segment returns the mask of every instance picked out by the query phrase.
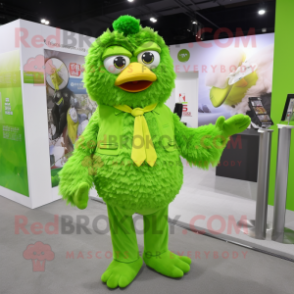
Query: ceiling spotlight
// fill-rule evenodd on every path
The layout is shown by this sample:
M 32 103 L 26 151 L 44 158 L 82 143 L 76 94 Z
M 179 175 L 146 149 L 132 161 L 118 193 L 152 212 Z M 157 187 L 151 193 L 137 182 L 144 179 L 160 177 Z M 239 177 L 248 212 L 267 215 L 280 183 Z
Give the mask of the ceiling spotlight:
M 128 2 L 133 2 L 135 0 L 128 0 Z
M 151 16 L 150 21 L 154 23 L 157 22 L 157 19 L 153 17 L 152 18 Z
M 197 20 L 196 22 L 195 20 L 191 23 L 196 24 L 197 24 Z
M 49 21 L 45 19 L 41 19 L 41 23 L 47 25 L 49 25 L 50 22 Z
M 259 15 L 264 15 L 266 12 L 266 10 L 264 9 L 260 9 L 258 12 Z
M 267 31 L 267 29 L 266 28 L 262 28 L 262 33 L 266 33 Z

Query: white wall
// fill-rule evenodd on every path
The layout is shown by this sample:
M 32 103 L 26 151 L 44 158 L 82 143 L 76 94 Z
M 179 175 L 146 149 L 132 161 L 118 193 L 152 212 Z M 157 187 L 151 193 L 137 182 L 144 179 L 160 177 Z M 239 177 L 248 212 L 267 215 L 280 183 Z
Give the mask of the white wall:
M 15 50 L 20 48 L 16 48 L 15 45 L 14 33 L 17 27 L 18 29 L 20 25 L 20 20 L 16 20 L 5 25 L 0 26 L 0 32 L 1 40 L 0 53 L 3 53 Z

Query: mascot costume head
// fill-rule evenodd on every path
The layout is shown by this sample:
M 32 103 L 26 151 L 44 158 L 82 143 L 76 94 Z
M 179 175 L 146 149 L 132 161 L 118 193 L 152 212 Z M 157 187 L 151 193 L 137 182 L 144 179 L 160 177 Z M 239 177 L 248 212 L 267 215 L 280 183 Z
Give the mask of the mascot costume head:
M 174 87 L 175 74 L 173 68 L 173 62 L 170 56 L 168 47 L 160 36 L 149 27 L 143 28 L 140 25 L 138 20 L 130 16 L 122 16 L 113 23 L 114 32 L 108 30 L 100 37 L 93 44 L 86 59 L 86 74 L 84 80 L 88 93 L 93 100 L 100 104 L 111 106 L 118 105 L 127 105 L 133 108 L 142 107 L 156 103 L 163 103 L 169 98 Z
M 186 127 L 179 119 L 164 103 L 170 96 L 172 90 L 175 86 L 175 73 L 168 47 L 160 36 L 150 28 L 141 28 L 139 20 L 129 16 L 122 16 L 113 23 L 114 32 L 107 30 L 93 43 L 86 58 L 84 81 L 88 94 L 98 105 L 86 128 L 75 145 L 75 150 L 59 174 L 60 178 L 59 191 L 65 200 L 81 209 L 87 208 L 89 190 L 94 183 L 99 196 L 104 200 L 107 206 L 113 247 L 113 259 L 101 278 L 109 288 L 126 287 L 133 281 L 143 264 L 168 277 L 179 278 L 189 272 L 191 260 L 187 257 L 179 257 L 168 250 L 168 205 L 179 192 L 183 182 L 183 168 L 180 156 L 184 157 L 190 164 L 206 169 L 210 164 L 217 165 L 223 150 L 230 136 L 246 129 L 250 123 L 250 118 L 241 114 L 226 120 L 223 116 L 217 120 L 216 125 L 203 126 L 196 129 Z M 142 214 L 144 219 L 144 256 L 140 256 L 132 217 L 134 213 Z

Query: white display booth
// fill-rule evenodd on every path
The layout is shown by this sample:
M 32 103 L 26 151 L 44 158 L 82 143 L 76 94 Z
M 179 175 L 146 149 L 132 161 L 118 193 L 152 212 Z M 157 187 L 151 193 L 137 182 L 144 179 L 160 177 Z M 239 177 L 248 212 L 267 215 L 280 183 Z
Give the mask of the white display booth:
M 95 39 L 90 37 L 44 25 L 22 20 L 18 20 L 0 27 L 1 44 L 0 49 L 0 72 L 1 76 L 0 87 L 0 123 L 2 139 L 0 149 L 1 162 L 3 162 L 0 173 L 0 195 L 28 207 L 33 209 L 52 202 L 61 198 L 58 194 L 58 186 L 52 187 L 52 180 L 49 141 L 50 141 L 48 111 L 48 92 L 53 91 L 46 82 L 45 64 L 46 56 L 51 53 L 58 59 L 62 56 L 66 55 L 70 57 L 74 56 L 78 61 L 83 60 L 91 44 Z M 71 66 L 72 71 L 68 73 L 68 88 L 75 93 L 83 93 L 78 95 L 84 99 L 84 90 L 81 85 L 83 68 L 83 62 L 67 64 L 65 60 L 66 67 Z M 11 165 L 21 152 L 24 152 L 22 165 L 19 170 L 11 171 Z M 97 196 L 96 190 L 90 190 L 90 196 Z M 10 66 L 6 61 L 9 56 L 13 56 Z M 23 116 L 23 121 L 16 122 L 19 116 Z M 14 147 L 20 151 L 10 152 Z M 10 71 L 14 66 L 13 75 Z M 9 171 L 5 174 L 5 168 Z M 19 94 L 20 99 L 16 100 Z M 59 68 L 58 70 L 68 70 Z

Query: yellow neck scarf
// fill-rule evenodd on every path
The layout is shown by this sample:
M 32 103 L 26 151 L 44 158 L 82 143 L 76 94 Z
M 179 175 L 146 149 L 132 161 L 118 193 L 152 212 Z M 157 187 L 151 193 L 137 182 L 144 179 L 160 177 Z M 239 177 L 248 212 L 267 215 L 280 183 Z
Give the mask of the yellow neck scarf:
M 152 142 L 151 137 L 147 123 L 145 118 L 144 113 L 154 110 L 157 105 L 157 103 L 150 105 L 143 108 L 137 108 L 133 109 L 126 105 L 113 106 L 117 109 L 130 114 L 135 117 L 134 124 L 134 128 L 132 148 L 131 158 L 138 167 L 145 161 L 152 167 L 153 167 L 157 159 L 157 155 Z M 136 139 L 138 138 L 139 144 L 135 144 Z

